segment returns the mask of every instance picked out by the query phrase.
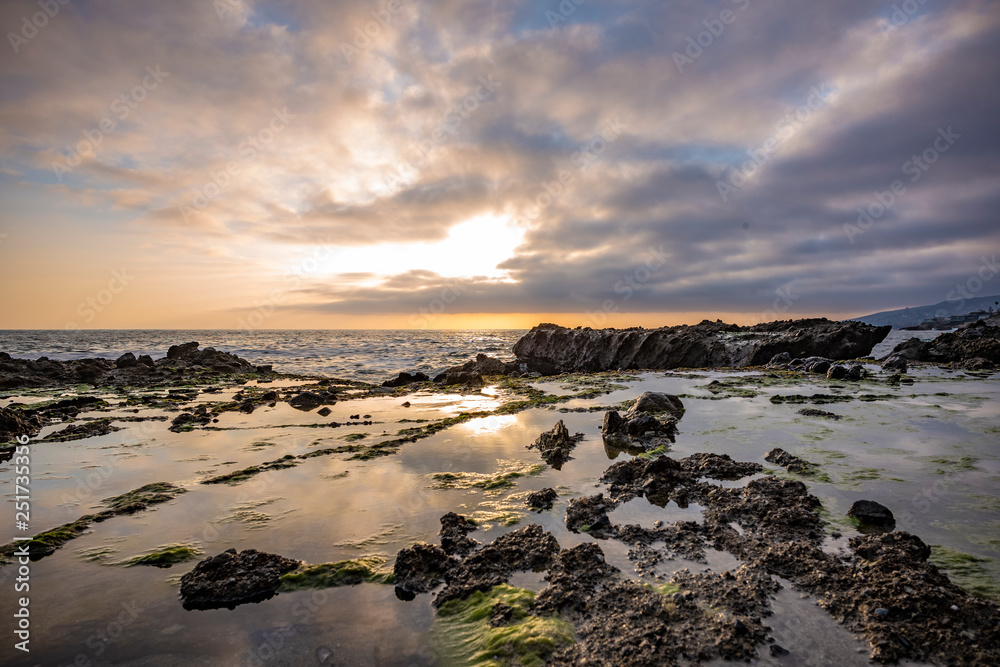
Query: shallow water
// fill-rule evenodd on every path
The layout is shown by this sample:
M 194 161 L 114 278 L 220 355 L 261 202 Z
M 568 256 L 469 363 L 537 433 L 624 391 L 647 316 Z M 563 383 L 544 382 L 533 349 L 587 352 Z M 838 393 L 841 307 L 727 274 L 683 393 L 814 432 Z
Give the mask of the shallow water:
M 564 412 L 542 408 L 470 420 L 403 447 L 397 455 L 369 461 L 346 461 L 347 454 L 309 458 L 296 468 L 266 472 L 238 485 L 202 485 L 198 480 L 284 456 L 347 443 L 350 434 L 366 434 L 368 444 L 414 424 L 399 420 L 440 419 L 468 410 L 491 410 L 501 403 L 496 391 L 464 396 L 420 393 L 404 397 L 381 396 L 339 403 L 327 419 L 280 404 L 251 414 L 222 413 L 217 430 L 171 433 L 167 421 L 118 424 L 126 430 L 75 442 L 32 445 L 32 527 L 35 533 L 73 520 L 98 507 L 98 500 L 161 480 L 186 486 L 188 493 L 142 513 L 109 519 L 31 566 L 32 654 L 17 656 L 6 639 L 0 650 L 3 664 L 421 665 L 439 662 L 427 637 L 433 618 L 428 594 L 403 603 L 390 586 L 370 585 L 291 593 L 231 610 L 185 611 L 179 602 L 177 580 L 194 562 L 163 569 L 108 564 L 169 543 L 192 543 L 211 556 L 229 548 L 254 548 L 318 564 L 380 553 L 390 563 L 396 551 L 417 541 L 436 542 L 440 516 L 450 510 L 475 517 L 484 527 L 469 535 L 485 544 L 509 529 L 535 522 L 552 532 L 564 548 L 595 540 L 625 576 L 638 577 L 627 557 L 628 545 L 569 532 L 562 521 L 568 499 L 604 490 L 597 480 L 613 461 L 603 447 L 599 430 L 603 412 Z M 742 372 L 648 373 L 616 382 L 629 387 L 594 399 L 575 399 L 555 409 L 613 405 L 649 390 L 683 394 L 686 411 L 671 457 L 710 451 L 764 464 L 763 455 L 776 445 L 819 465 L 822 477 L 802 478 L 822 501 L 832 527 L 847 536 L 855 534 L 843 515 L 852 502 L 863 497 L 883 503 L 895 512 L 899 529 L 913 532 L 926 541 L 985 558 L 994 585 L 1000 582 L 1000 452 L 1000 378 L 922 368 L 911 373 L 914 385 L 888 386 L 884 380 L 834 384 L 820 378 L 788 384 Z M 815 604 L 787 587 L 775 599 L 773 625 L 776 641 L 811 664 L 863 664 L 862 644 L 833 623 Z M 560 419 L 585 437 L 559 472 L 545 466 L 528 444 Z M 804 405 L 770 403 L 770 396 L 816 393 L 889 395 L 888 400 L 846 402 L 817 406 L 842 416 L 840 422 L 796 414 Z M 656 507 L 641 499 L 617 508 L 612 520 L 643 524 L 698 519 L 699 508 Z M 683 567 L 723 571 L 739 565 L 730 555 L 709 552 L 707 564 L 676 559 L 660 564 L 663 576 Z M 522 504 L 525 493 L 550 486 L 561 493 L 551 511 L 532 513 Z M 743 378 L 757 396 L 716 399 L 707 383 Z M 486 490 L 460 482 L 511 471 L 524 473 L 510 487 Z M 314 428 L 359 413 L 372 415 L 374 426 Z M 9 464 L 2 464 L 0 484 L 13 517 L 13 477 Z M 545 585 L 539 573 L 521 573 L 512 582 L 537 591 Z M 0 617 L 11 618 L 12 595 L 0 595 Z M 455 475 L 454 488 L 440 488 L 439 472 Z M 0 586 L 12 586 L 13 567 L 0 571 Z M 549 381 L 535 385 L 561 395 L 563 383 Z M 831 628 L 835 638 L 823 644 L 815 634 Z M 762 662 L 787 665 L 787 659 L 771 659 L 763 647 Z M 86 559 L 97 550 L 109 553 L 104 562 Z

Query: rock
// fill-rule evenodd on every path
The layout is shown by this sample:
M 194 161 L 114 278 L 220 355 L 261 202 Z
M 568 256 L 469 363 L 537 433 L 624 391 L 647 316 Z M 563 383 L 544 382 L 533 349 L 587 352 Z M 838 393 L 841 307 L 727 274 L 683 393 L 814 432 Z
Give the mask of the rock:
M 536 492 L 530 493 L 525 500 L 525 504 L 532 508 L 540 510 L 547 510 L 552 508 L 553 504 L 558 497 L 557 492 L 551 488 L 546 488 Z
M 34 436 L 39 432 L 42 426 L 41 420 L 37 416 L 30 414 L 26 414 L 21 410 L 0 407 L 0 441 L 14 440 L 20 436 Z
M 908 368 L 907 358 L 901 354 L 892 354 L 883 361 L 881 365 L 883 370 L 890 371 L 897 373 L 906 373 Z
M 931 341 L 924 341 L 914 338 L 899 344 L 892 352 L 892 355 L 900 354 L 911 361 L 938 363 L 964 362 L 975 359 L 982 359 L 992 364 L 1000 364 L 1000 315 L 995 315 L 987 319 L 971 323 L 953 332 L 943 333 Z
M 846 515 L 855 518 L 863 524 L 886 527 L 890 531 L 895 525 L 895 521 L 892 512 L 884 506 L 876 502 L 868 500 L 860 500 L 853 503 Z
M 155 368 L 155 363 L 150 355 L 140 355 L 137 360 L 137 364 L 143 366 L 147 368 Z
M 972 357 L 974 358 L 967 359 L 961 362 L 962 368 L 973 371 L 994 370 L 996 365 L 987 359 L 980 357 Z
M 772 357 L 766 366 L 772 367 L 777 366 L 782 366 L 788 364 L 792 359 L 791 355 L 787 351 L 776 354 Z
M 479 386 L 484 384 L 482 377 L 478 372 L 462 372 L 450 373 L 441 373 L 434 378 L 434 382 L 443 384 L 448 386 L 462 384 L 474 386 Z
M 317 411 L 317 414 L 320 416 L 325 417 L 329 416 L 332 412 L 331 408 L 325 407 L 324 407 Z
M 674 442 L 677 431 L 675 417 L 669 417 L 663 420 L 658 419 L 648 412 L 632 412 L 639 403 L 637 400 L 624 419 L 616 410 L 606 413 L 602 427 L 602 437 L 608 457 L 613 458 L 621 451 L 640 453 L 661 447 L 665 447 Z M 680 407 L 681 414 L 684 407 Z
M 129 351 L 118 358 L 115 362 L 115 368 L 130 368 L 136 366 L 138 362 L 134 354 Z
M 235 549 L 230 549 L 220 554 L 203 560 L 181 578 L 181 595 L 185 609 L 213 609 L 225 607 L 231 609 L 240 604 L 262 601 L 273 596 L 281 584 L 281 575 L 296 569 L 302 562 L 250 549 L 237 553 Z
M 861 364 L 853 364 L 847 370 L 847 374 L 846 379 L 853 381 L 858 381 L 863 379 L 867 376 L 867 372 Z
M 612 529 L 607 513 L 616 507 L 616 503 L 605 498 L 603 493 L 593 496 L 570 499 L 566 512 L 565 523 L 568 529 L 573 532 L 580 532 L 599 533 Z
M 188 343 L 171 346 L 168 350 L 166 358 L 170 360 L 183 359 L 190 357 L 197 351 L 200 345 L 198 342 L 190 342 Z
M 680 420 L 684 413 L 685 409 L 681 400 L 676 396 L 669 394 L 657 392 L 643 392 L 636 400 L 626 413 L 625 418 L 631 418 L 640 413 L 667 413 L 676 420 Z
M 848 378 L 848 369 L 841 365 L 832 365 L 827 372 L 827 380 L 843 380 Z
M 806 359 L 802 360 L 801 367 L 804 372 L 815 373 L 825 374 L 833 364 L 833 360 L 826 358 L 817 356 L 813 356 Z
M 304 411 L 309 411 L 320 406 L 336 403 L 336 396 L 332 396 L 326 392 L 318 393 L 309 391 L 305 391 L 290 399 L 288 402 L 291 407 Z
M 204 426 L 212 422 L 213 417 L 206 411 L 192 413 L 186 412 L 179 415 L 173 419 L 171 425 L 168 430 L 175 432 L 180 432 L 192 429 L 197 426 Z
M 458 375 L 471 373 L 475 373 L 481 376 L 491 376 L 508 375 L 522 370 L 517 362 L 503 362 L 480 352 L 475 359 L 458 366 L 451 367 L 437 377 L 446 377 L 450 375 Z M 448 384 L 456 384 L 460 382 L 451 382 Z M 436 377 L 434 381 L 439 381 Z
M 790 472 L 801 473 L 811 473 L 815 469 L 815 465 L 805 460 L 791 454 L 780 448 L 774 448 L 767 452 L 764 457 L 765 461 L 781 466 Z
M 430 377 L 422 372 L 411 374 L 407 372 L 400 372 L 396 378 L 383 382 L 381 386 L 394 388 L 404 386 L 415 383 L 420 382 L 430 381 Z
M 837 414 L 822 410 L 809 408 L 806 408 L 798 410 L 797 414 L 810 417 L 817 417 L 826 418 L 834 420 L 839 420 L 843 417 Z
M 252 400 L 246 400 L 239 406 L 239 411 L 246 414 L 251 414 L 256 410 L 256 406 Z
M 467 533 L 475 531 L 478 527 L 476 523 L 463 516 L 450 511 L 440 518 L 441 528 L 440 532 L 442 549 L 449 555 L 464 555 L 476 548 L 480 543 L 475 540 L 467 537 Z
M 571 437 L 563 421 L 559 420 L 552 430 L 543 433 L 527 448 L 539 450 L 543 459 L 551 466 L 557 470 L 561 469 L 562 465 L 570 459 L 570 452 L 584 436 L 579 433 Z
M 779 353 L 788 352 L 790 356 L 807 357 L 819 355 L 843 359 L 864 357 L 887 336 L 892 327 L 876 327 L 857 322 L 834 322 L 824 319 L 775 322 L 747 327 L 707 321 L 691 326 L 686 325 L 656 329 L 569 329 L 550 324 L 538 325 L 516 343 L 513 350 L 524 369 L 549 375 L 560 372 L 713 367 L 739 367 L 764 365 Z
M 459 562 L 455 558 L 447 554 L 441 547 L 424 543 L 417 543 L 398 552 L 394 568 L 394 576 L 397 588 L 412 593 L 421 593 L 429 591 L 444 581 L 444 575 L 452 569 Z

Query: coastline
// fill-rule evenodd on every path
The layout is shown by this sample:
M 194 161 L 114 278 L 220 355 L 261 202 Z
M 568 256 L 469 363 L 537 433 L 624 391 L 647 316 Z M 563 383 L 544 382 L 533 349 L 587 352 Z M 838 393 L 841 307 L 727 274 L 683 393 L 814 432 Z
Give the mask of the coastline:
M 580 373 L 537 378 L 484 376 L 481 383 L 448 386 L 429 382 L 395 388 L 325 379 L 273 375 L 234 386 L 214 382 L 215 392 L 189 386 L 82 390 L 79 386 L 3 392 L 5 408 L 14 397 L 36 407 L 70 393 L 102 400 L 41 428 L 42 441 L 71 424 L 106 421 L 120 430 L 68 442 L 32 441 L 43 483 L 35 525 L 47 529 L 73 522 L 106 504 L 100 501 L 163 482 L 185 491 L 133 512 L 105 517 L 35 562 L 38 585 L 43 590 L 67 575 L 105 584 L 109 593 L 89 613 L 96 621 L 113 610 L 116 571 L 141 584 L 143 602 L 196 636 L 192 650 L 210 650 L 206 632 L 235 632 L 226 610 L 185 612 L 178 599 L 178 574 L 230 547 L 259 549 L 306 564 L 298 581 L 313 582 L 316 566 L 353 576 L 287 588 L 257 605 L 239 605 L 233 613 L 265 628 L 323 594 L 304 627 L 279 642 L 241 641 L 243 655 L 261 656 L 260 646 L 286 658 L 320 642 L 319 623 L 345 628 L 342 650 L 362 664 L 434 664 L 444 656 L 435 638 L 436 616 L 426 594 L 404 603 L 387 583 L 396 554 L 417 542 L 437 543 L 441 517 L 450 511 L 470 517 L 477 527 L 466 535 L 486 548 L 502 536 L 537 522 L 565 552 L 585 544 L 596 544 L 625 580 L 657 586 L 682 584 L 699 600 L 718 593 L 716 582 L 754 559 L 728 535 L 711 537 L 701 548 L 705 561 L 664 542 L 658 562 L 632 541 L 571 529 L 564 520 L 572 504 L 595 494 L 610 466 L 719 454 L 769 469 L 743 480 L 697 482 L 734 490 L 767 479 L 796 484 L 823 504 L 811 510 L 829 550 L 849 556 L 848 537 L 861 535 L 845 514 L 852 500 L 873 496 L 896 513 L 897 528 L 946 547 L 931 559 L 962 561 L 951 552 L 989 559 L 990 547 L 933 526 L 958 519 L 954 512 L 983 493 L 994 471 L 986 449 L 997 417 L 988 410 L 998 377 L 988 371 L 951 372 L 926 364 L 910 363 L 911 384 L 890 382 L 892 374 L 869 361 L 865 379 L 840 382 L 804 372 L 766 368 Z M 612 408 L 623 411 L 645 390 L 677 394 L 685 407 L 674 442 L 650 457 L 607 450 L 600 428 L 603 415 Z M 654 521 L 697 521 L 712 503 L 654 505 L 636 497 L 606 511 L 611 527 L 638 526 L 655 531 Z M 766 636 L 803 659 L 813 639 L 787 615 L 765 621 L 773 633 L 740 635 L 739 650 L 768 651 Z M 583 435 L 559 470 L 525 447 L 559 420 Z M 764 580 L 737 575 L 742 586 L 756 586 L 758 605 L 741 623 L 758 628 L 762 613 L 791 603 Z M 131 627 L 132 642 L 152 653 L 173 650 L 156 636 L 166 626 L 147 613 Z M 769 464 L 764 454 L 778 445 L 817 466 L 810 474 L 789 472 Z M 125 565 L 132 557 L 161 553 L 167 540 L 184 559 L 163 570 Z M 94 658 L 85 637 L 70 632 L 51 657 L 81 652 Z M 512 574 L 511 584 L 540 596 L 549 584 L 540 574 Z M 536 512 L 524 504 L 528 493 L 557 488 L 553 509 Z M 364 629 L 332 607 L 359 605 L 367 617 L 384 621 Z M 970 578 L 988 593 L 998 580 L 988 561 Z M 802 617 L 825 632 L 840 626 L 823 612 Z M 307 392 L 331 403 L 293 407 L 293 400 Z M 922 430 L 941 440 L 940 455 L 926 451 Z M 185 614 L 208 614 L 207 630 L 197 631 Z M 707 567 L 714 571 L 696 582 L 676 573 Z M 957 456 L 952 448 L 978 429 L 969 451 Z M 916 428 L 914 439 L 887 436 L 886 420 L 903 433 Z M 850 642 L 821 650 L 853 654 L 862 644 Z M 176 423 L 181 414 L 197 415 L 202 407 L 209 421 Z M 741 530 L 759 529 L 762 517 L 750 513 Z M 394 653 L 376 657 L 368 651 L 380 640 Z M 981 530 L 988 531 L 997 511 L 984 510 Z M 104 641 L 105 650 L 122 657 L 127 647 Z M 798 414 L 817 407 L 842 419 Z M 780 576 L 781 585 L 804 587 L 804 581 Z M 874 630 L 849 622 L 850 629 L 870 637 Z M 43 592 L 39 609 L 55 610 Z M 719 628 L 700 627 L 695 635 L 705 637 Z M 894 656 L 874 643 L 875 656 Z

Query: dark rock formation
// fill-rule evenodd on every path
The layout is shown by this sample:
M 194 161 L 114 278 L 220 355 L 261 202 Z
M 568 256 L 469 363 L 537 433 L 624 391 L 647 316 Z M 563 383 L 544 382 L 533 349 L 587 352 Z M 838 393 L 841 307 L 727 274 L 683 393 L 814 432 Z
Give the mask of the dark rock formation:
M 446 553 L 441 547 L 424 543 L 417 543 L 398 552 L 394 567 L 394 576 L 397 588 L 410 593 L 421 593 L 429 591 L 444 581 L 444 576 L 459 562 L 455 558 Z
M 304 411 L 310 411 L 320 406 L 335 404 L 337 401 L 337 396 L 326 391 L 320 392 L 305 391 L 290 399 L 288 402 L 291 407 Z
M 516 343 L 513 350 L 518 359 L 527 369 L 547 375 L 575 371 L 598 371 L 624 369 L 667 369 L 683 367 L 740 367 L 766 364 L 782 351 L 798 358 L 819 355 L 841 359 L 865 357 L 889 332 L 891 327 L 875 327 L 856 322 L 834 322 L 824 319 L 774 322 L 747 327 L 707 321 L 691 326 L 686 325 L 656 329 L 570 329 L 552 324 L 539 324 Z
M 478 527 L 476 523 L 463 516 L 450 511 L 440 518 L 441 528 L 440 532 L 442 549 L 449 555 L 464 555 L 475 549 L 479 542 L 466 536 L 470 532 L 475 531 Z
M 580 433 L 571 436 L 563 421 L 559 420 L 552 430 L 542 433 L 532 444 L 527 446 L 530 449 L 538 449 L 543 459 L 548 464 L 557 470 L 561 469 L 562 465 L 570 459 L 570 452 L 583 437 Z
M 396 378 L 383 382 L 381 386 L 392 388 L 400 387 L 415 383 L 421 382 L 430 381 L 430 377 L 424 373 L 418 372 L 411 374 L 407 372 L 400 372 Z
M 817 417 L 830 419 L 835 421 L 842 419 L 842 416 L 837 414 L 822 410 L 809 408 L 805 408 L 797 411 L 797 414 L 810 417 Z
M 993 365 L 1000 364 L 1000 315 L 966 325 L 953 332 L 943 333 L 931 341 L 924 341 L 914 338 L 897 345 L 890 356 L 900 355 L 909 360 L 936 363 L 965 362 L 980 358 Z
M 181 578 L 181 595 L 185 609 L 213 609 L 225 607 L 231 609 L 240 604 L 262 601 L 273 596 L 281 584 L 281 575 L 296 569 L 302 562 L 250 549 L 237 553 L 235 549 L 230 549 L 220 554 L 203 560 Z
M 908 369 L 907 359 L 904 355 L 898 354 L 892 354 L 883 361 L 881 365 L 883 370 L 890 371 L 897 373 L 906 373 Z
M 675 420 L 680 420 L 684 413 L 685 409 L 681 400 L 675 395 L 658 392 L 643 392 L 636 400 L 626 413 L 626 418 L 631 418 L 641 413 L 651 413 L 656 414 L 667 413 Z
M 532 508 L 540 510 L 547 510 L 552 508 L 553 504 L 558 497 L 557 492 L 551 488 L 546 488 L 536 492 L 530 493 L 525 500 L 525 504 Z
M 4 353 L 0 358 L 0 389 L 53 387 L 77 384 L 89 384 L 100 387 L 118 385 L 145 386 L 167 385 L 185 381 L 207 381 L 214 376 L 242 374 L 270 374 L 271 368 L 265 366 L 257 367 L 233 354 L 209 348 L 201 350 L 197 341 L 171 347 L 166 357 L 153 361 L 147 354 L 137 358 L 130 351 L 113 360 L 96 358 L 62 361 L 56 361 L 43 357 L 36 360 L 14 359 Z
M 675 441 L 677 430 L 676 424 L 685 411 L 680 398 L 669 394 L 654 392 L 645 392 L 633 403 L 623 418 L 618 412 L 613 410 L 606 413 L 602 427 L 602 438 L 609 457 L 614 458 L 619 452 L 640 453 L 667 446 Z
M 876 531 L 885 532 L 892 531 L 895 527 L 895 521 L 892 512 L 884 506 L 876 502 L 868 500 L 860 500 L 853 503 L 847 512 L 847 516 L 857 519 L 861 524 L 862 528 L 867 527 L 876 529 Z

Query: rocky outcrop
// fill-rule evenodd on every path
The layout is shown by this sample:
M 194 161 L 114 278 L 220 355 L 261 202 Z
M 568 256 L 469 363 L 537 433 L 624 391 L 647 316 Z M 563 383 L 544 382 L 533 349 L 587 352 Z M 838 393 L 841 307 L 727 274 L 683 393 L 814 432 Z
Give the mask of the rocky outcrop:
M 856 322 L 836 322 L 823 319 L 774 322 L 746 327 L 707 320 L 692 326 L 685 325 L 655 329 L 632 328 L 595 330 L 588 328 L 570 329 L 552 324 L 542 324 L 535 327 L 514 345 L 513 351 L 524 368 L 547 375 L 565 372 L 640 369 L 660 369 L 710 367 L 739 367 L 765 365 L 781 352 L 795 358 L 820 356 L 838 359 L 852 359 L 866 356 L 890 331 L 891 327 L 876 327 Z
M 677 430 L 676 424 L 684 413 L 684 406 L 680 399 L 674 395 L 657 392 L 645 392 L 636 399 L 623 416 L 614 410 L 607 412 L 602 425 L 602 438 L 607 452 L 612 459 L 619 452 L 640 453 L 667 446 L 675 441 Z
M 98 358 L 58 361 L 44 357 L 34 360 L 12 358 L 9 354 L 0 352 L 0 389 L 39 388 L 84 384 L 99 386 L 127 385 L 144 386 L 171 384 L 180 381 L 216 379 L 220 376 L 240 374 L 271 374 L 271 366 L 255 366 L 235 355 L 210 348 L 200 349 L 199 343 L 191 342 L 170 347 L 166 357 L 153 361 L 147 354 L 137 358 L 130 352 L 113 359 Z
M 301 562 L 276 555 L 248 549 L 238 553 L 235 549 L 230 549 L 218 555 L 199 562 L 194 569 L 181 577 L 181 595 L 185 609 L 215 609 L 225 607 L 232 609 L 239 604 L 262 601 L 273 596 L 281 585 L 281 575 L 300 567 Z
M 964 367 L 973 366 L 970 370 L 990 370 L 1000 363 L 1000 316 L 996 316 L 969 324 L 955 331 L 942 334 L 930 341 L 923 341 L 917 338 L 912 338 L 896 346 L 889 358 L 900 357 L 912 361 L 919 361 L 935 363 L 950 363 L 955 362 Z
M 847 512 L 847 516 L 856 519 L 862 524 L 862 528 L 866 527 L 879 529 L 883 532 L 892 531 L 895 527 L 895 521 L 892 512 L 887 508 L 879 503 L 869 500 L 860 500 L 853 503 Z
M 412 374 L 407 372 L 400 372 L 397 377 L 386 381 L 381 384 L 382 387 L 395 388 L 404 386 L 416 383 L 430 381 L 430 377 L 424 373 L 418 372 Z
M 570 435 L 563 421 L 559 420 L 551 430 L 541 434 L 528 448 L 538 449 L 545 462 L 557 470 L 561 469 L 562 465 L 570 459 L 570 452 L 583 437 L 583 434 Z

